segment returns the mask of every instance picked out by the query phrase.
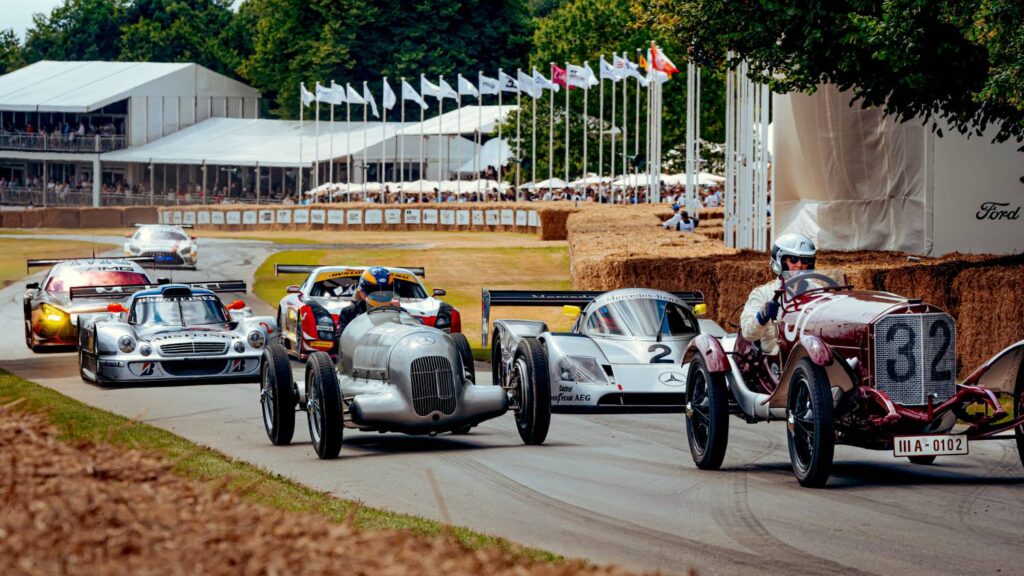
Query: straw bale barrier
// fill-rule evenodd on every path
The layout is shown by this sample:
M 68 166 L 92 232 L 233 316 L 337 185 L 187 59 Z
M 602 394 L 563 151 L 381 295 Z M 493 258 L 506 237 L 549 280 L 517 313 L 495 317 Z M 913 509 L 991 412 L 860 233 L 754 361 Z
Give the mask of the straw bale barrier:
M 738 322 L 739 311 L 753 288 L 772 279 L 767 254 L 731 249 L 701 234 L 682 234 L 659 227 L 659 221 L 672 215 L 661 207 L 623 207 L 611 218 L 607 212 L 585 207 L 567 219 L 572 287 L 581 290 L 605 290 L 636 286 L 668 290 L 699 290 L 705 294 L 709 317 L 729 329 Z M 1024 256 L 997 257 L 989 255 L 952 254 L 941 258 L 924 258 L 900 253 L 872 251 L 826 252 L 819 253 L 818 269 L 841 269 L 856 288 L 893 292 L 940 306 L 958 320 L 958 367 L 962 377 L 1006 346 L 1024 337 Z
M 81 210 L 80 208 L 49 208 L 42 211 L 42 227 L 49 228 L 79 228 L 81 220 L 79 215 Z
M 48 207 L 19 210 L 0 210 L 0 228 L 63 228 L 68 229 L 91 228 L 115 228 L 125 226 L 130 226 L 134 223 L 157 223 L 159 215 L 157 207 L 102 207 L 98 208 L 86 207 Z
M 21 210 L 2 210 L 0 213 L 0 225 L 4 228 L 21 228 L 23 219 Z

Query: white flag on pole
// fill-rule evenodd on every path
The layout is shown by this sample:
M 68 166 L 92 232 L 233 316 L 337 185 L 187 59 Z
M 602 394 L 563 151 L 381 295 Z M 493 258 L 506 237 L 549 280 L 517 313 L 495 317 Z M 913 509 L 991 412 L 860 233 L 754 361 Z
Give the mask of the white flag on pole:
M 441 97 L 444 98 L 458 99 L 458 94 L 443 78 L 439 78 L 439 88 Z
M 599 82 L 594 72 L 589 65 L 589 63 L 585 63 L 584 68 L 586 81 L 588 82 L 589 87 L 598 86 Z
M 300 94 L 301 100 L 304 106 L 308 106 L 316 100 L 316 98 L 314 94 L 307 90 L 303 83 L 300 83 Z
M 458 77 L 458 91 L 459 95 L 472 96 L 479 99 L 480 95 L 478 91 L 469 80 L 460 75 Z
M 365 105 L 366 103 L 362 97 L 356 90 L 352 88 L 350 84 L 346 84 L 346 98 L 349 103 L 354 104 L 361 105 Z
M 368 86 L 364 85 L 362 97 L 363 101 L 370 106 L 370 110 L 375 118 L 379 118 L 379 115 L 375 99 L 369 89 Z
M 613 62 L 615 73 L 618 79 L 624 79 L 628 77 L 629 73 L 627 63 L 628 61 L 618 55 L 614 55 Z
M 422 109 L 426 109 L 428 107 L 424 100 L 408 82 L 403 80 L 402 83 L 402 100 L 410 100 L 420 105 Z
M 424 98 L 430 96 L 439 99 L 443 99 L 443 95 L 441 93 L 441 88 L 427 80 L 425 76 L 421 75 L 420 80 L 420 93 Z
M 329 88 L 324 86 L 320 82 L 316 82 L 315 87 L 315 97 L 318 102 L 322 102 L 331 103 L 331 92 Z
M 545 89 L 558 92 L 560 88 L 560 86 L 551 81 L 542 74 L 534 67 L 532 79 L 534 83 L 534 86 L 542 90 Z
M 345 91 L 345 87 L 336 83 L 332 79 L 331 91 L 331 95 L 334 104 L 339 105 L 347 102 Z
M 517 74 L 517 84 L 519 90 L 535 99 L 540 97 L 544 89 L 535 86 L 533 78 L 524 73 L 520 70 Z
M 567 85 L 581 88 L 585 88 L 589 87 L 589 82 L 587 76 L 587 70 L 580 66 L 568 64 L 566 68 L 567 71 L 566 78 Z
M 502 92 L 508 92 L 517 93 L 520 89 L 519 81 L 504 72 L 499 72 L 498 82 Z M 523 76 L 521 72 L 519 76 Z
M 600 76 L 602 80 L 605 79 L 611 80 L 614 82 L 618 81 L 620 78 L 614 66 L 608 63 L 602 54 L 600 61 Z
M 629 61 L 628 58 L 624 58 L 626 74 L 627 76 L 637 78 L 635 79 L 643 81 L 643 76 L 640 71 L 639 64 Z
M 383 84 L 382 105 L 385 110 L 391 110 L 396 103 L 396 96 L 386 78 L 383 78 Z
M 497 95 L 500 90 L 499 80 L 480 75 L 479 80 L 479 91 L 480 95 Z M 510 78 L 513 82 L 515 80 Z

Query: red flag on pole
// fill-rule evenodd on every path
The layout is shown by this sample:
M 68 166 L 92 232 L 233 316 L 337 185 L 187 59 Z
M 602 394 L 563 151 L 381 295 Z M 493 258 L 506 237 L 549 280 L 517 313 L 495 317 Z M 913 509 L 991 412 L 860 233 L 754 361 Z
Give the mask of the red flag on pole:
M 679 71 L 671 60 L 662 52 L 656 46 L 652 41 L 651 46 L 651 65 L 653 69 L 664 73 L 671 78 L 671 74 L 679 72 Z
M 561 68 L 553 64 L 551 66 L 551 79 L 552 83 L 557 84 L 568 89 L 574 89 L 574 86 L 567 83 L 567 73 L 566 69 Z

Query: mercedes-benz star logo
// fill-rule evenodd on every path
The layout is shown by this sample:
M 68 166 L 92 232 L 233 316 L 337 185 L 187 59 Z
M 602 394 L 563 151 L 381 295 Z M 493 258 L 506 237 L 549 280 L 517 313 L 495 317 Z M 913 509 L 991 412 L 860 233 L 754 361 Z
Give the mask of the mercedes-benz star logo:
M 685 377 L 681 372 L 675 371 L 663 372 L 659 377 L 660 382 L 668 386 L 673 386 L 680 387 L 685 385 Z

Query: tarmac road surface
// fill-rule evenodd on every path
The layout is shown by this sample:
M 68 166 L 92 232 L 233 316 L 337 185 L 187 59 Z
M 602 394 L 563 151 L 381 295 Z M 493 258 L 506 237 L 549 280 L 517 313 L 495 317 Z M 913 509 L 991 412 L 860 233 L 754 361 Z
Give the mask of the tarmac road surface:
M 554 416 L 546 445 L 528 448 L 519 441 L 511 414 L 485 423 L 466 436 L 413 437 L 347 431 L 339 460 L 326 462 L 315 459 L 301 413 L 292 447 L 273 447 L 262 429 L 257 385 L 204 385 L 104 390 L 79 380 L 74 353 L 35 354 L 25 349 L 20 328 L 22 282 L 0 291 L 0 313 L 12 328 L 0 334 L 0 367 L 90 404 L 152 424 L 322 490 L 372 506 L 442 519 L 425 471 L 434 470 L 453 523 L 573 557 L 637 568 L 681 572 L 692 566 L 704 574 L 1020 574 L 1024 569 L 1024 470 L 1012 442 L 976 442 L 969 456 L 939 458 L 935 466 L 914 465 L 886 454 L 839 446 L 833 476 L 826 490 L 801 489 L 791 474 L 784 427 L 781 423 L 748 425 L 735 418 L 730 423 L 730 446 L 721 472 L 701 472 L 691 462 L 681 415 Z M 201 239 L 200 270 L 174 273 L 175 280 L 252 279 L 253 270 L 277 247 L 264 242 Z M 271 314 L 274 310 L 249 296 L 254 312 Z M 489 383 L 489 366 L 477 364 L 480 381 Z

